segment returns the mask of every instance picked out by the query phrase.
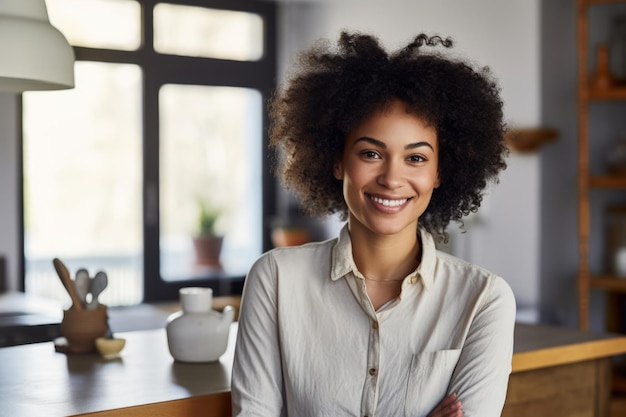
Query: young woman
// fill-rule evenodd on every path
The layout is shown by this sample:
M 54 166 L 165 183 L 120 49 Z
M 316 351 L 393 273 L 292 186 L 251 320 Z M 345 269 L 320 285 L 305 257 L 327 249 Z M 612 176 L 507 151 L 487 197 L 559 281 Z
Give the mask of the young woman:
M 232 381 L 233 410 L 234 416 L 287 417 L 499 416 L 503 407 L 511 364 L 516 301 L 506 281 L 486 270 L 436 250 L 435 239 L 445 239 L 445 226 L 478 209 L 484 188 L 505 166 L 504 125 L 499 91 L 489 72 L 424 49 L 441 43 L 450 47 L 450 41 L 421 35 L 400 51 L 388 54 L 373 36 L 342 33 L 337 51 L 322 42 L 306 51 L 286 87 L 273 98 L 271 144 L 281 152 L 278 172 L 309 213 L 321 216 L 338 213 L 348 220 L 336 239 L 297 247 L 275 249 L 263 255 L 250 270 L 244 289 Z

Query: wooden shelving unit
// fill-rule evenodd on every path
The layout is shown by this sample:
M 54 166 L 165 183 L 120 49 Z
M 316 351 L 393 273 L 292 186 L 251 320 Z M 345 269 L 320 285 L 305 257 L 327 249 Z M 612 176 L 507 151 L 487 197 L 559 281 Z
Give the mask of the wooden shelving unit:
M 622 3 L 626 3 L 626 0 L 577 0 L 577 16 L 578 74 L 577 88 L 578 110 L 578 228 L 579 247 L 578 294 L 579 329 L 589 330 L 589 306 L 591 290 L 600 290 L 606 292 L 606 329 L 613 332 L 624 331 L 626 324 L 625 310 L 626 302 L 626 279 L 615 276 L 606 271 L 592 271 L 590 267 L 591 216 L 592 190 L 603 190 L 611 196 L 626 192 L 626 175 L 618 175 L 607 173 L 591 173 L 590 164 L 590 145 L 595 133 L 590 131 L 589 114 L 589 106 L 596 102 L 626 101 L 626 86 L 622 83 L 612 83 L 598 82 L 597 71 L 592 75 L 589 69 L 590 53 L 596 45 L 589 45 L 589 9 L 594 6 Z M 615 401 L 624 401 L 626 390 L 626 366 L 619 364 L 613 370 L 612 388 Z M 603 89 L 597 86 L 604 85 Z
M 594 5 L 621 3 L 626 3 L 626 0 L 577 0 L 578 83 L 577 87 L 578 99 L 578 185 L 579 206 L 578 208 L 579 254 L 578 288 L 579 298 L 578 306 L 579 316 L 579 329 L 584 330 L 589 330 L 589 301 L 591 289 L 598 289 L 606 291 L 609 296 L 614 298 L 609 304 L 615 304 L 616 297 L 623 297 L 626 292 L 626 279 L 621 279 L 607 273 L 593 274 L 590 269 L 589 254 L 590 237 L 591 233 L 590 226 L 591 205 L 590 192 L 594 189 L 606 189 L 617 192 L 626 191 L 626 175 L 614 175 L 608 174 L 593 175 L 590 171 L 590 137 L 594 137 L 589 126 L 589 105 L 598 101 L 626 101 L 626 87 L 623 83 L 610 85 L 605 88 L 597 88 L 588 65 L 590 57 L 589 32 L 589 21 L 588 16 L 590 7 Z M 615 325 L 615 318 L 607 317 L 610 324 Z

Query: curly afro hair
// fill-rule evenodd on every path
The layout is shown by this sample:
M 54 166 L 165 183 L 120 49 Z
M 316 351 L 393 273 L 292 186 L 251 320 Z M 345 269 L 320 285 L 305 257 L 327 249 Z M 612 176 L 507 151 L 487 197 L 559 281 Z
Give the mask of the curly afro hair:
M 497 173 L 506 167 L 505 158 L 508 152 L 504 142 L 505 127 L 499 89 L 488 68 L 475 69 L 468 63 L 448 58 L 431 50 L 425 54 L 423 46 L 451 46 L 452 41 L 422 34 L 403 49 L 389 53 L 382 48 L 377 38 L 363 34 L 342 32 L 336 50 L 322 40 L 301 54 L 298 64 L 284 88 L 277 91 L 270 103 L 270 146 L 279 150 L 276 172 L 286 187 L 292 190 L 307 214 L 323 217 L 337 212 L 345 220 L 348 213 L 340 181 L 333 176 L 333 165 L 341 158 L 346 137 L 351 130 L 375 112 L 382 110 L 395 99 L 405 102 L 409 111 L 435 127 L 439 145 L 439 174 L 442 185 L 434 190 L 429 206 L 419 220 L 421 226 L 442 238 L 450 221 L 462 222 L 462 217 L 478 210 L 488 181 L 497 182 Z

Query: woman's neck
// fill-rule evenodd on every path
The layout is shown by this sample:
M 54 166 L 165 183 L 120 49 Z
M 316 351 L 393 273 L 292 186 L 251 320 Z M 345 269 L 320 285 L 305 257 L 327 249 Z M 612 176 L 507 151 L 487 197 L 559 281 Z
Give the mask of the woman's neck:
M 358 269 L 367 279 L 380 281 L 389 280 L 401 280 L 417 268 L 421 257 L 421 244 L 416 230 L 393 235 L 381 235 L 359 225 L 350 224 L 353 257 Z

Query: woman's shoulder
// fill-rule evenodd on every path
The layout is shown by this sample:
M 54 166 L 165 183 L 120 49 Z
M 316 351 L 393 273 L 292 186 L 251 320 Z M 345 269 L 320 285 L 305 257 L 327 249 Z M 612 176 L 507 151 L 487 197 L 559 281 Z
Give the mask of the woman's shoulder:
M 437 270 L 444 273 L 440 276 L 445 276 L 451 279 L 462 281 L 469 285 L 479 285 L 482 283 L 491 287 L 493 291 L 507 295 L 512 295 L 512 289 L 506 280 L 496 273 L 482 266 L 473 263 L 443 251 L 437 249 Z
M 445 252 L 438 251 L 437 257 L 438 261 L 437 272 L 434 279 L 436 283 L 440 284 L 439 288 L 444 288 L 448 291 L 452 291 L 458 299 L 474 300 L 480 306 L 480 310 L 489 309 L 496 311 L 503 317 L 514 319 L 516 308 L 516 300 L 513 290 L 505 278 L 485 268 Z
M 436 250 L 437 261 L 441 266 L 453 268 L 472 273 L 472 275 L 487 276 L 494 275 L 496 274 L 488 269 L 456 256 L 447 252 L 440 250 Z
M 267 251 L 259 257 L 252 268 L 270 264 L 280 267 L 299 266 L 303 266 L 313 262 L 319 262 L 324 259 L 329 258 L 333 248 L 337 242 L 337 238 L 327 240 L 318 242 L 312 242 L 297 246 L 276 247 Z
M 305 289 L 317 282 L 324 276 L 330 276 L 333 240 L 321 242 L 309 243 L 299 246 L 274 248 L 261 255 L 250 268 L 245 280 L 248 286 L 261 286 L 271 288 Z

